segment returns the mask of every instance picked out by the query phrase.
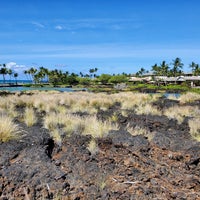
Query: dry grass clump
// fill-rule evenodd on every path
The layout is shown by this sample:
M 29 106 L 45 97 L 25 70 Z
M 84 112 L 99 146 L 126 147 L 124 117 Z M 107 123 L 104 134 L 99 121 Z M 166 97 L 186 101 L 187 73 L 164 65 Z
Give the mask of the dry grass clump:
M 149 134 L 149 131 L 147 129 L 139 127 L 139 126 L 134 127 L 134 128 L 129 126 L 129 123 L 126 128 L 127 131 L 133 136 L 141 135 L 145 135 L 145 136 Z
M 110 130 L 116 130 L 118 129 L 117 125 L 115 125 L 110 122 L 105 122 L 99 121 L 96 117 L 96 116 L 85 117 L 81 117 L 77 115 L 69 114 L 64 115 L 64 114 L 55 113 L 51 113 L 44 118 L 44 127 L 52 132 L 56 129 L 59 129 L 62 134 L 68 136 L 69 136 L 73 133 L 78 134 L 88 135 L 92 135 L 93 138 L 103 137 L 107 135 Z
M 81 134 L 84 131 L 85 127 L 85 122 L 84 118 L 76 115 L 70 114 L 68 114 L 65 119 L 65 122 L 63 130 L 64 130 L 65 134 L 70 135 L 73 133 L 77 134 Z
M 196 118 L 190 119 L 188 123 L 190 128 L 190 133 L 193 138 L 199 141 L 200 141 L 200 122 L 199 124 L 200 120 L 200 117 Z
M 19 116 L 18 112 L 16 110 L 15 105 L 11 104 L 8 110 L 7 111 L 7 116 L 8 114 L 11 118 L 15 118 Z
M 92 155 L 96 155 L 94 154 L 98 153 L 99 149 L 98 145 L 94 139 L 92 139 L 88 145 L 87 149 L 89 150 Z
M 112 123 L 113 122 L 107 121 L 103 122 L 97 119 L 96 116 L 92 116 L 85 119 L 85 128 L 83 134 L 86 135 L 90 135 L 94 138 L 99 138 L 106 137 L 110 130 L 118 130 L 118 126 L 117 125 Z
M 60 129 L 54 129 L 50 131 L 50 134 L 51 136 L 58 145 L 61 146 L 62 142 L 61 134 L 59 130 Z
M 55 129 L 57 129 L 57 127 L 59 127 L 63 126 L 63 125 L 65 122 L 65 116 L 64 114 L 60 114 L 53 112 L 50 113 L 44 117 L 43 124 L 44 124 L 44 128 L 49 129 L 51 131 Z
M 121 102 L 122 108 L 122 109 L 126 109 L 130 110 L 135 108 L 135 107 L 139 105 L 142 106 L 143 106 L 152 102 L 156 101 L 160 95 L 154 95 L 138 93 L 121 93 L 117 95 L 115 95 L 116 99 L 116 101 Z
M 136 114 L 140 115 L 144 114 L 145 115 L 160 115 L 162 114 L 160 110 L 159 110 L 155 107 L 150 104 L 141 105 L 143 104 L 139 105 L 138 105 L 135 110 Z
M 154 135 L 154 134 L 149 131 L 148 129 L 141 127 L 138 126 L 134 127 L 135 128 L 129 126 L 129 123 L 126 128 L 127 131 L 133 136 L 143 135 L 144 136 L 149 140 L 147 141 L 151 141 L 153 139 Z
M 189 92 L 185 94 L 184 94 L 179 97 L 179 100 L 181 104 L 195 102 L 193 101 L 200 100 L 200 94 Z
M 81 117 L 74 115 L 70 114 L 58 113 L 52 112 L 54 113 L 51 113 L 44 118 L 44 128 L 49 129 L 52 134 L 56 131 L 54 130 L 59 130 L 60 134 L 68 136 L 70 136 L 72 133 L 81 134 L 85 126 L 84 121 Z
M 23 120 L 28 127 L 30 127 L 34 125 L 37 121 L 37 118 L 35 112 L 33 108 L 26 107 L 23 118 Z
M 190 106 L 174 106 L 169 108 L 164 111 L 164 115 L 166 116 L 170 119 L 176 119 L 180 125 L 182 123 L 185 117 L 189 117 L 198 116 L 200 115 L 200 111 L 199 111 L 198 107 Z
M 44 112 L 48 113 L 54 110 L 55 110 L 55 109 L 58 105 L 58 99 L 57 94 L 54 94 L 54 93 L 50 95 L 49 93 L 45 94 L 42 93 L 42 94 L 39 93 L 38 95 L 36 94 L 31 97 L 33 100 L 33 107 L 37 109 L 39 111 L 46 111 Z
M 16 96 L 16 94 L 13 100 L 16 106 L 17 105 L 19 107 L 27 107 L 25 106 L 29 107 L 33 107 L 34 100 L 32 96 L 28 96 L 24 94 L 20 96 Z
M 104 94 L 100 94 L 95 96 L 92 95 L 90 99 L 89 100 L 89 105 L 97 109 L 107 110 L 110 107 L 114 104 L 114 102 L 111 94 L 110 96 L 105 94 Z
M 77 102 L 76 104 L 73 104 L 69 110 L 69 112 L 74 113 L 78 112 L 87 113 L 92 115 L 97 113 L 97 109 L 96 108 L 89 105 L 85 106 L 82 105 Z
M 118 115 L 116 112 L 114 113 L 113 114 L 110 118 L 109 116 L 109 119 L 112 123 L 113 122 L 117 122 L 118 120 Z
M 0 141 L 2 142 L 6 142 L 12 139 L 17 139 L 19 137 L 19 133 L 20 133 L 18 125 L 13 122 L 11 117 L 4 115 L 0 115 Z

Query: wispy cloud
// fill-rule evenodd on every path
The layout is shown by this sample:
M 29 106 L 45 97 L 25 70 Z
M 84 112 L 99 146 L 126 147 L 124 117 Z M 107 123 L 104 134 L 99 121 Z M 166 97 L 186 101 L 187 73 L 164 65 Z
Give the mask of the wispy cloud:
M 45 26 L 41 23 L 34 21 L 30 23 L 32 24 L 38 28 L 45 28 Z
M 65 20 L 56 20 L 56 23 L 62 23 L 67 30 L 71 30 L 86 29 L 107 29 L 120 30 L 123 28 L 129 28 L 137 29 L 141 27 L 142 25 L 140 21 L 136 19 L 126 19 L 100 18 L 93 18 L 95 19 L 89 18 L 83 18 L 83 19 Z

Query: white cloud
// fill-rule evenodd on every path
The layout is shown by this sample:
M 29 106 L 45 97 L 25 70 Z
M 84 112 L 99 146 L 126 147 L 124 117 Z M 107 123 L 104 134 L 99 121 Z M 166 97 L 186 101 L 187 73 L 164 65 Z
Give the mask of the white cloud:
M 10 62 L 6 64 L 6 67 L 9 69 L 14 68 L 12 67 L 18 65 L 14 62 Z
M 6 64 L 6 66 L 8 69 L 12 69 L 14 71 L 19 72 L 24 70 L 28 68 L 27 67 L 26 65 L 18 65 L 18 64 L 14 62 L 10 62 Z
M 54 27 L 56 28 L 54 29 L 59 30 L 63 30 L 63 27 L 59 25 L 58 25 Z

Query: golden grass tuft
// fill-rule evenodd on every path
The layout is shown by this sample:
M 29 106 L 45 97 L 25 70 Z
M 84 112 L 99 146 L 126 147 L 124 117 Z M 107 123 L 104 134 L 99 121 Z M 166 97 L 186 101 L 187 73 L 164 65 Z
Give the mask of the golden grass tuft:
M 89 143 L 87 148 L 90 152 L 93 156 L 94 155 L 98 153 L 99 149 L 98 145 L 94 139 L 92 139 Z
M 129 126 L 129 123 L 126 128 L 127 131 L 133 136 L 141 135 L 145 135 L 145 136 L 149 134 L 149 131 L 147 129 L 139 127 L 139 126 L 134 127 L 134 128 Z
M 162 114 L 160 110 L 159 110 L 155 107 L 150 104 L 147 104 L 143 105 L 141 104 L 137 106 L 135 110 L 136 112 L 136 114 L 140 115 L 144 114 L 145 115 L 160 115 Z
M 37 121 L 37 118 L 35 112 L 33 108 L 26 107 L 23 118 L 23 120 L 28 127 L 30 127 L 34 125 Z
M 65 115 L 54 113 L 56 112 L 52 112 L 50 113 L 44 117 L 43 124 L 44 124 L 44 128 L 45 128 L 51 131 L 55 129 L 57 129 L 58 126 L 63 124 L 64 123 L 63 121 L 65 117 Z
M 50 131 L 50 135 L 56 143 L 60 146 L 61 146 L 62 142 L 62 140 L 60 132 L 58 128 L 56 129 L 54 129 Z
M 170 119 L 176 119 L 180 125 L 182 123 L 185 117 L 193 117 L 198 116 L 200 115 L 200 111 L 199 111 L 198 107 L 190 106 L 174 106 L 169 108 L 164 111 L 164 115 L 168 117 Z
M 111 123 L 113 122 L 107 121 L 103 122 L 97 119 L 96 116 L 92 116 L 85 119 L 85 128 L 83 134 L 86 135 L 90 135 L 94 138 L 99 138 L 106 137 L 110 130 L 118 130 L 118 125 Z
M 195 102 L 193 101 L 200 100 L 200 94 L 189 92 L 185 94 L 182 94 L 179 98 L 179 100 L 181 104 Z
M 131 110 L 138 106 L 143 106 L 152 102 L 156 101 L 160 95 L 154 95 L 138 93 L 133 93 L 127 92 L 126 94 L 122 94 L 122 93 L 115 95 L 115 101 L 117 101 L 121 103 L 122 105 L 122 109 L 126 109 Z
M 0 141 L 2 142 L 6 142 L 12 139 L 17 139 L 19 137 L 19 133 L 20 133 L 18 125 L 13 122 L 11 117 L 5 115 L 1 115 L 0 118 Z
M 193 138 L 199 141 L 200 141 L 200 122 L 199 124 L 200 120 L 200 116 L 199 118 L 196 118 L 190 119 L 188 123 L 190 128 L 190 133 Z
M 112 113 L 114 114 L 110 117 L 109 118 L 110 121 L 113 122 L 117 122 L 118 121 L 118 117 L 117 113 Z
M 67 136 L 72 134 L 73 133 L 78 134 L 82 134 L 83 130 L 84 132 L 85 126 L 85 122 L 84 118 L 80 117 L 76 115 L 71 114 L 67 114 L 69 115 L 66 115 L 65 120 L 64 127 L 63 129 Z

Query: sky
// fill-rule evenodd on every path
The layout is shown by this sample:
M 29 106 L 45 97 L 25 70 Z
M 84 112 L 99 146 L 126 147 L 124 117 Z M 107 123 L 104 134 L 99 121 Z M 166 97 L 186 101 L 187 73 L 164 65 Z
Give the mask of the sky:
M 165 1 L 161 0 L 27 0 L 0 0 L 0 64 L 6 63 L 8 68 L 12 69 L 20 74 L 25 70 L 31 67 L 44 67 L 77 73 L 81 72 L 86 73 L 92 68 L 98 68 L 98 73 L 135 73 L 142 67 L 148 70 L 156 63 L 159 64 L 164 60 L 169 64 L 178 56 L 184 64 L 184 71 L 190 71 L 189 64 L 193 61 L 200 64 L 200 0 L 169 0 Z

